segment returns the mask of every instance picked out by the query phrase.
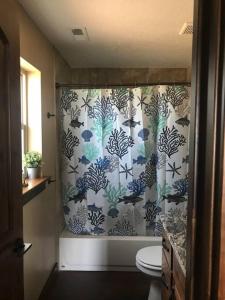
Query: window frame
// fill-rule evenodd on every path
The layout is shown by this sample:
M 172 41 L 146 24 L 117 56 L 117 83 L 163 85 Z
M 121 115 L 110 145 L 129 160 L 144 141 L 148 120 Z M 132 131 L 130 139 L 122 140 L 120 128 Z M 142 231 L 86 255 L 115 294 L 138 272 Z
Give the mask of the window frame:
M 24 155 L 28 150 L 28 73 L 25 69 L 21 68 L 20 73 L 20 87 L 21 93 L 20 97 L 21 105 L 21 143 L 22 161 Z

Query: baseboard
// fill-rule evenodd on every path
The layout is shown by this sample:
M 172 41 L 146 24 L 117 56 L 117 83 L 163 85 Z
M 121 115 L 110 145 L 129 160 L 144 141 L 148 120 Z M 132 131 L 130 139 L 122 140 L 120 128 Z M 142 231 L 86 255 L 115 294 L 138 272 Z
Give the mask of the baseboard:
M 55 263 L 46 282 L 39 297 L 39 300 L 41 300 L 43 296 L 44 299 L 46 293 L 47 287 L 48 286 L 50 285 L 53 279 L 55 274 L 59 271 L 58 268 L 58 263 Z

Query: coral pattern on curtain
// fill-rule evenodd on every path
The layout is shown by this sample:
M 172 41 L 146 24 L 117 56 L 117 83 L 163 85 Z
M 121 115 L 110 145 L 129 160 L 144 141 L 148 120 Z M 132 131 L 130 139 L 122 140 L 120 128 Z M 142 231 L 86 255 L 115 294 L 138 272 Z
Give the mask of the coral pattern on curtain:
M 190 110 L 190 88 L 186 86 L 167 85 L 134 88 L 98 89 L 79 89 L 61 88 L 59 102 L 60 140 L 62 187 L 61 191 L 66 224 L 69 230 L 76 234 L 118 235 L 122 236 L 135 235 L 160 235 L 162 228 L 159 218 L 160 212 L 180 219 L 186 211 L 188 180 L 188 142 Z

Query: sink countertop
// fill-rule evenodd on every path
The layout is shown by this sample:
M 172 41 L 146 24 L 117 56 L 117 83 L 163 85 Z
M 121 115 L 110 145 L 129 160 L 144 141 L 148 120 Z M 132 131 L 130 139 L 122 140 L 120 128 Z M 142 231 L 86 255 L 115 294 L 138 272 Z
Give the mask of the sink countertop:
M 175 228 L 173 223 L 172 225 L 171 223 L 171 219 L 167 218 L 166 219 L 164 215 L 161 215 L 160 218 L 165 232 L 173 248 L 174 252 L 181 267 L 184 273 L 185 276 L 186 274 L 186 227 L 187 221 L 186 216 L 183 216 L 182 220 L 179 219 L 178 223 L 179 222 L 182 222 L 180 228 L 176 226 Z M 177 222 L 178 221 L 177 220 L 173 220 L 173 222 Z M 182 227 L 182 230 L 178 230 L 181 229 Z

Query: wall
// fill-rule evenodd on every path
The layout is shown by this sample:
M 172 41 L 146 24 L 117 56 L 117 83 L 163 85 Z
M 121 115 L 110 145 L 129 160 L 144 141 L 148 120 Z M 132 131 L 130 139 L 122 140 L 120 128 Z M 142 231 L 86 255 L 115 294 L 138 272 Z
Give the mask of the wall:
M 47 112 L 55 112 L 55 81 L 65 82 L 69 82 L 71 78 L 70 68 L 38 29 L 27 15 L 21 6 L 18 5 L 18 13 L 20 25 L 20 36 L 21 56 L 35 67 L 41 72 L 42 124 L 42 151 L 44 164 L 43 169 L 44 175 L 51 175 L 54 179 L 56 176 L 56 122 L 55 118 L 47 119 Z M 42 289 L 57 259 L 58 245 L 58 221 L 57 216 L 60 210 L 59 197 L 57 193 L 56 183 L 52 183 L 41 193 L 24 206 L 23 212 L 24 214 L 24 240 L 32 243 L 33 245 L 30 251 L 24 257 L 25 300 L 37 300 Z
M 116 68 L 112 69 L 72 69 L 72 82 L 78 84 L 106 85 L 115 84 L 125 84 L 152 83 L 160 82 L 163 83 L 172 82 L 170 83 L 179 82 L 184 82 L 190 79 L 188 70 L 184 68 L 167 68 L 169 69 L 161 68 L 141 68 L 137 69 L 129 68 L 123 69 Z

